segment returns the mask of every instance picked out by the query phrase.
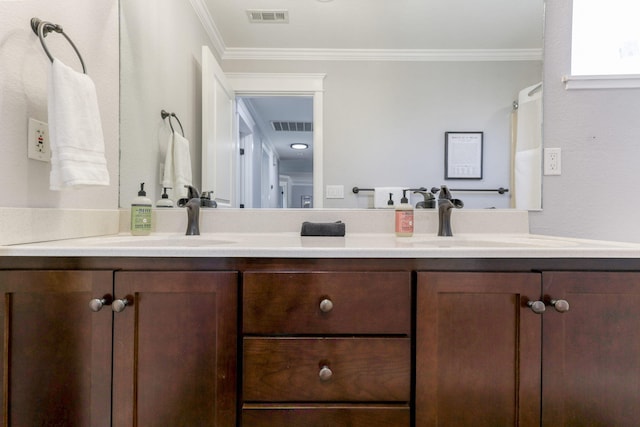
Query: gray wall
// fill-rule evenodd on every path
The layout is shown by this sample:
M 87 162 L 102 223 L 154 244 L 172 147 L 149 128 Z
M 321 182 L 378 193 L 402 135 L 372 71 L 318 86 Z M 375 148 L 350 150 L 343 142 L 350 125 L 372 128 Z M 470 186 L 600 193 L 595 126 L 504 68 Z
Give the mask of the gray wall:
M 562 151 L 562 176 L 543 176 L 543 212 L 530 214 L 531 231 L 537 233 L 600 239 L 640 242 L 640 226 L 636 216 L 640 209 L 640 121 L 637 116 L 640 111 L 640 89 L 584 90 L 566 91 L 561 80 L 562 76 L 570 74 L 571 30 L 571 0 L 547 1 L 545 33 L 544 104 L 544 146 L 549 147 L 560 147 Z
M 381 62 L 359 61 L 234 61 L 223 61 L 223 69 L 228 72 L 326 73 L 324 84 L 324 157 L 323 172 L 325 185 L 345 185 L 345 199 L 326 199 L 323 206 L 329 208 L 365 208 L 371 206 L 372 198 L 363 193 L 358 197 L 351 192 L 352 187 L 398 186 L 433 187 L 445 183 L 454 188 L 486 188 L 509 187 L 510 123 L 512 104 L 520 90 L 541 80 L 542 71 L 540 62 Z M 444 135 L 445 131 L 484 131 L 484 179 L 480 181 L 444 180 Z M 468 207 L 509 207 L 509 196 L 464 194 Z
M 0 157 L 0 185 L 2 192 L 1 207 L 36 207 L 109 209 L 117 207 L 118 189 L 118 111 L 119 101 L 118 78 L 119 67 L 118 44 L 118 0 L 55 0 L 33 0 L 0 2 L 0 138 L 2 150 Z M 29 24 L 33 16 L 62 26 L 81 52 L 89 75 L 95 82 L 105 142 L 105 150 L 111 186 L 61 191 L 49 191 L 50 163 L 27 159 L 27 139 L 28 121 L 30 117 L 48 123 L 47 104 L 47 75 L 51 65 L 37 37 L 32 31 Z M 63 62 L 77 70 L 81 70 L 78 59 L 73 50 L 62 35 L 52 33 L 45 40 L 51 53 Z
M 193 181 L 199 189 L 201 180 L 201 163 L 199 154 L 201 150 L 201 46 L 210 44 L 209 40 L 190 2 L 170 0 L 128 0 L 121 2 L 122 14 L 121 24 L 122 62 L 121 76 L 122 98 L 120 129 L 121 135 L 121 182 L 120 205 L 126 207 L 136 195 L 139 182 L 146 182 L 147 196 L 155 202 L 159 198 L 162 191 L 160 183 L 161 177 L 159 166 L 164 160 L 170 130 L 168 120 L 162 121 L 160 111 L 175 112 L 184 128 L 186 138 L 190 141 Z M 177 122 L 173 120 L 174 128 L 179 128 Z

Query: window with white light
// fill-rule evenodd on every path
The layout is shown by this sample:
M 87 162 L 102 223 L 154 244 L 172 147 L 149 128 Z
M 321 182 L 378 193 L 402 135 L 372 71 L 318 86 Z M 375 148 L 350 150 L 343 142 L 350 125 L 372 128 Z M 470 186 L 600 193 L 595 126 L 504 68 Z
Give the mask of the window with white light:
M 583 76 L 640 75 L 640 0 L 573 0 L 573 13 L 571 75 L 576 76 Z

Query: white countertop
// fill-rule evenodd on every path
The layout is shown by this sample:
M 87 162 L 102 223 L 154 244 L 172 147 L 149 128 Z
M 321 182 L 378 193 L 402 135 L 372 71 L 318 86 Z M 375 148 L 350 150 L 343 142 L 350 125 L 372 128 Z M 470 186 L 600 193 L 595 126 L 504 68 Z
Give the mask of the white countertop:
M 505 234 L 488 234 L 476 233 L 458 234 L 453 237 L 438 237 L 432 234 L 416 234 L 412 237 L 397 237 L 391 233 L 349 233 L 344 237 L 302 237 L 296 232 L 280 232 L 276 233 L 205 233 L 199 236 L 188 236 L 178 233 L 153 233 L 148 236 L 134 236 L 124 233 L 98 237 L 81 238 L 5 246 L 0 246 L 0 256 L 92 257 L 234 257 L 329 258 L 640 258 L 640 244 L 555 237 L 523 233 Z
M 0 243 L 0 256 L 85 257 L 147 257 L 288 258 L 572 258 L 640 258 L 640 244 L 589 240 L 529 234 L 528 212 L 513 210 L 456 210 L 452 215 L 453 237 L 437 237 L 438 215 L 436 210 L 419 209 L 414 212 L 415 234 L 411 237 L 396 237 L 393 232 L 394 211 L 386 209 L 350 210 L 312 209 L 217 209 L 201 210 L 200 223 L 201 236 L 185 236 L 187 214 L 182 209 L 154 210 L 153 231 L 150 236 L 131 236 L 128 230 L 129 211 L 125 209 L 118 211 L 63 211 L 47 209 L 0 209 L 0 223 L 4 238 Z M 300 237 L 300 228 L 303 221 L 325 222 L 343 221 L 346 225 L 346 237 Z

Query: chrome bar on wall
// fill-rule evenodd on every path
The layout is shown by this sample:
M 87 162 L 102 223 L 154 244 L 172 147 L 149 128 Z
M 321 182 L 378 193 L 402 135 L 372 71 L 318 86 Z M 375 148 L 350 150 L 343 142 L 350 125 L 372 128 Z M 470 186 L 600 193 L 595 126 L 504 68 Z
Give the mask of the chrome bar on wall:
M 450 189 L 450 191 L 465 192 L 496 192 L 500 194 L 504 194 L 510 191 L 508 188 L 500 187 L 496 189 Z M 375 188 L 361 188 L 357 187 L 353 187 L 352 191 L 355 195 L 362 191 L 375 191 Z M 426 191 L 427 189 L 423 187 L 419 188 L 412 188 L 406 190 L 408 191 Z M 432 187 L 430 191 L 433 194 L 435 194 L 441 189 L 437 187 Z
M 77 47 L 69 37 L 63 30 L 62 26 L 45 21 L 35 17 L 31 19 L 30 24 L 33 31 L 38 36 L 44 50 L 49 59 L 53 62 L 54 58 L 47 47 L 44 39 L 49 33 L 54 31 L 63 35 L 75 51 L 81 63 L 84 74 L 87 74 L 85 63 Z

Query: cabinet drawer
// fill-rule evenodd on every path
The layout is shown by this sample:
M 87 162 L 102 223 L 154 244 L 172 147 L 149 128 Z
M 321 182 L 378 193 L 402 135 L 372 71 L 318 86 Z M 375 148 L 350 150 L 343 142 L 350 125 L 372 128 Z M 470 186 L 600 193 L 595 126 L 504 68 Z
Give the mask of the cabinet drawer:
M 409 406 L 373 405 L 244 405 L 242 413 L 242 427 L 300 426 L 311 427 L 343 426 L 360 427 L 406 427 L 410 425 L 410 411 Z
M 382 402 L 410 401 L 411 346 L 409 338 L 250 338 L 244 338 L 243 395 L 245 401 L 260 401 L 283 402 L 289 401 Z
M 409 272 L 273 272 L 269 273 L 249 272 L 243 276 L 243 333 L 248 334 L 392 334 L 409 335 L 411 314 L 411 277 Z

